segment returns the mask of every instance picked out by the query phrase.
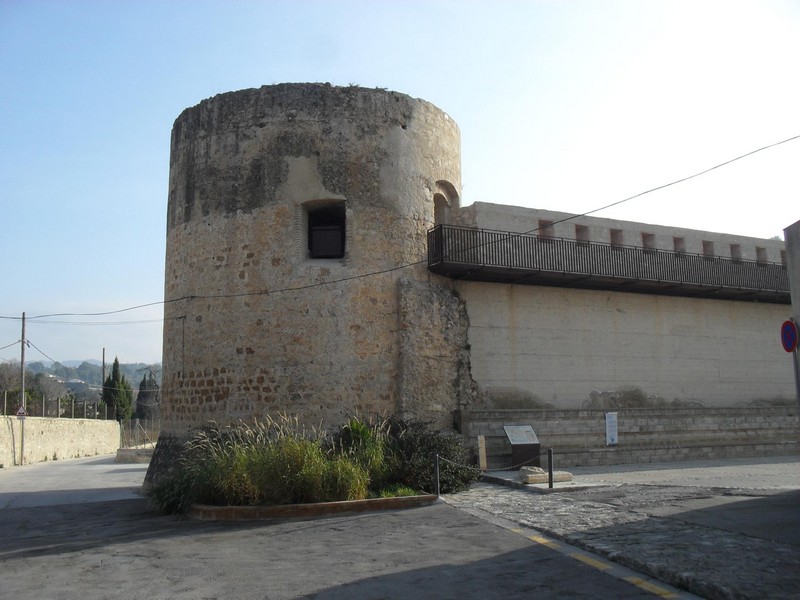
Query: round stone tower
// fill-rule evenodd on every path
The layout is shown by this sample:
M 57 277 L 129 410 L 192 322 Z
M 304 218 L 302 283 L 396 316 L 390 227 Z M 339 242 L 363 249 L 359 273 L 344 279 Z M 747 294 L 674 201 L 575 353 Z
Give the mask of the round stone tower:
M 465 311 L 444 280 L 426 271 L 426 232 L 458 207 L 460 183 L 460 138 L 456 122 L 430 103 L 390 91 L 318 84 L 282 84 L 218 95 L 182 112 L 172 130 L 167 228 L 163 373 L 162 434 L 147 478 L 151 480 L 191 429 L 212 420 L 224 424 L 282 413 L 295 415 L 308 424 L 336 425 L 352 413 L 397 412 L 449 423 L 469 387 L 459 383 L 468 367 Z

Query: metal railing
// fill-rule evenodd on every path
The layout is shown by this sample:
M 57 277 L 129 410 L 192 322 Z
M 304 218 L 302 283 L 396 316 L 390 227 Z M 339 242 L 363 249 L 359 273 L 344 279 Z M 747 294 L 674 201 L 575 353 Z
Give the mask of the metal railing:
M 431 271 L 448 276 L 467 279 L 598 288 L 624 284 L 633 291 L 666 292 L 681 295 L 712 295 L 716 297 L 742 297 L 784 303 L 789 303 L 789 284 L 786 266 L 774 263 L 602 243 L 462 227 L 440 225 L 428 232 L 428 267 Z
M 121 433 L 121 438 L 120 447 L 125 448 L 154 448 L 160 432 L 161 425 L 160 418 L 149 418 L 145 419 L 133 418 L 128 420 L 124 420 L 120 423 Z

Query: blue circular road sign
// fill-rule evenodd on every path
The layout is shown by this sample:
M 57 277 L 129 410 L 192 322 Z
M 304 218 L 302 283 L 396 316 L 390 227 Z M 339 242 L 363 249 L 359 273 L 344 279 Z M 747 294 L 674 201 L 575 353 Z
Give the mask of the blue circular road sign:
M 798 331 L 794 321 L 788 320 L 781 325 L 781 340 L 783 347 L 786 352 L 792 352 L 797 348 L 798 342 Z

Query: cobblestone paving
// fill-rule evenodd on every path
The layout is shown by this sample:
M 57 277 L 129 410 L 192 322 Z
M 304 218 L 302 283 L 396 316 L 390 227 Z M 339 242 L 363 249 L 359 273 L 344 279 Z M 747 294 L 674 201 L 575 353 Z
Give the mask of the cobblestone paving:
M 647 511 L 673 503 L 730 495 L 757 497 L 777 493 L 770 490 L 727 490 L 710 488 L 640 485 L 600 487 L 579 491 L 548 494 L 536 494 L 495 484 L 477 483 L 467 492 L 445 496 L 448 503 L 476 514 L 487 513 L 540 531 L 552 537 L 585 549 L 697 595 L 712 599 L 767 598 L 800 598 L 800 546 L 775 542 L 725 530 L 693 524 L 680 519 L 679 514 L 668 517 L 653 516 Z

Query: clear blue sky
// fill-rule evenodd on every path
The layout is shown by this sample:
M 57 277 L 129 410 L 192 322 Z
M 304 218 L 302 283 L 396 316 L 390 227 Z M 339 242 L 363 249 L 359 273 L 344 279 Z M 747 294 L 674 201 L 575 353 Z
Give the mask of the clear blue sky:
M 796 0 L 736 0 L 346 1 L 71 1 L 0 0 L 0 193 L 2 212 L 0 317 L 101 312 L 162 301 L 170 129 L 175 118 L 185 108 L 217 93 L 279 82 L 326 82 L 387 88 L 429 100 L 454 117 L 462 132 L 463 204 L 484 201 L 581 213 L 697 172 L 760 147 L 800 134 L 800 3 Z M 666 190 L 643 196 L 598 216 L 764 237 L 780 236 L 784 227 L 800 219 L 800 140 L 795 140 Z M 109 360 L 157 362 L 161 355 L 161 309 L 159 305 L 102 317 L 54 317 L 27 321 L 28 360 L 99 359 L 105 346 Z M 0 318 L 0 360 L 19 359 L 20 322 Z

